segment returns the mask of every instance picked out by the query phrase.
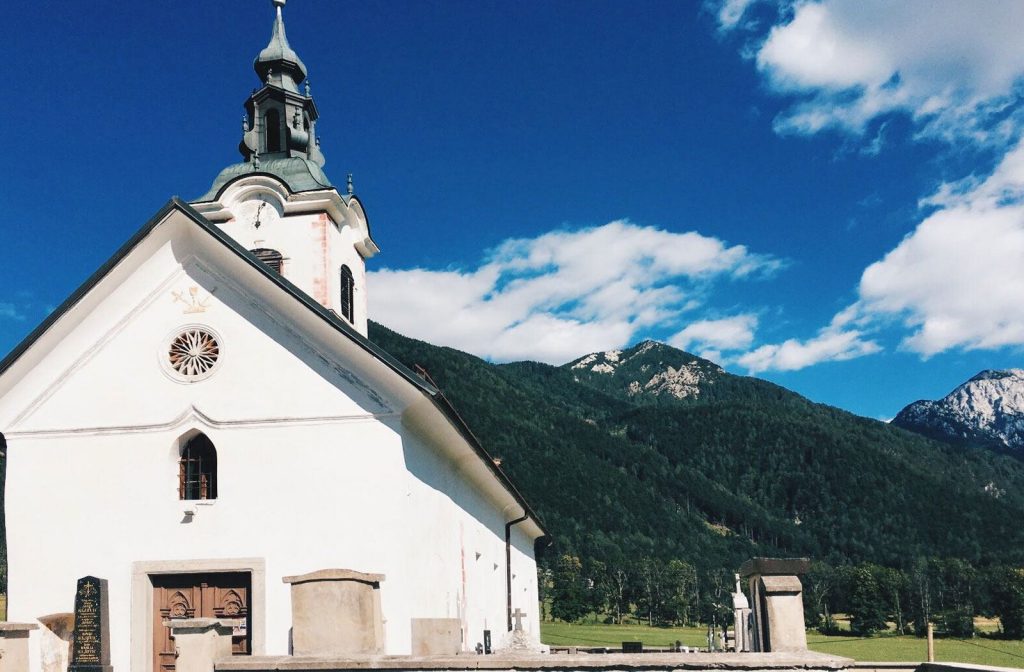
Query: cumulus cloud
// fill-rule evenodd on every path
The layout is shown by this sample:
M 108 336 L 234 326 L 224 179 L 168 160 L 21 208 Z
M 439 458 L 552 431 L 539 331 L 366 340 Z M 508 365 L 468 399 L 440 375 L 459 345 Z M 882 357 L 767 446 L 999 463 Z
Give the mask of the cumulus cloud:
M 904 329 L 901 347 L 926 357 L 952 349 L 991 349 L 1009 346 L 1024 346 L 1024 310 L 1020 309 L 1024 288 L 1024 140 L 1008 152 L 990 176 L 984 179 L 971 178 L 940 186 L 933 195 L 921 200 L 924 205 L 937 207 L 900 244 L 863 272 L 858 288 L 859 300 L 835 316 L 830 325 L 809 341 L 789 340 L 779 345 L 764 345 L 735 359 L 752 372 L 797 369 L 827 360 L 843 360 L 877 352 L 881 346 L 864 335 L 894 321 Z
M 669 339 L 669 344 L 684 350 L 698 349 L 703 354 L 714 355 L 713 359 L 719 359 L 723 350 L 737 350 L 749 348 L 753 342 L 758 320 L 755 314 L 744 314 L 720 319 L 707 319 L 693 322 Z
M 741 26 L 743 18 L 747 11 L 757 0 L 723 0 L 718 3 L 708 3 L 708 6 L 715 15 L 721 31 L 728 31 L 733 30 Z
M 927 357 L 954 347 L 972 349 L 1024 344 L 1024 312 L 1021 308 L 1021 298 L 1024 294 L 1024 143 L 1020 143 L 1005 156 L 992 175 L 969 188 L 959 185 L 944 185 L 925 202 L 944 206 L 927 216 L 908 237 L 879 261 L 868 267 L 861 278 L 859 311 L 867 317 L 897 316 L 911 332 L 902 345 Z
M 972 175 L 943 184 L 919 203 L 925 216 L 905 239 L 861 274 L 857 301 L 813 337 L 762 345 L 734 360 L 752 371 L 793 370 L 823 361 L 849 359 L 879 351 L 877 340 L 886 327 L 897 326 L 902 348 L 928 356 L 954 348 L 971 349 L 1024 345 L 1024 312 L 1019 309 L 1019 297 L 1024 295 L 1024 148 L 1020 140 L 1024 117 L 1024 42 L 1019 39 L 1019 26 L 1024 24 L 1024 3 L 1013 0 L 966 3 L 955 0 L 778 0 L 775 26 L 759 28 L 744 16 L 757 1 L 721 1 L 716 14 L 721 32 L 760 33 L 743 51 L 754 60 L 770 89 L 791 101 L 773 123 L 778 133 L 811 135 L 830 129 L 865 142 L 859 153 L 874 156 L 884 149 L 889 114 L 904 114 L 913 122 L 918 138 L 938 139 L 961 146 L 990 149 L 1000 160 L 992 174 Z
M 1020 79 L 1024 71 L 1024 43 L 1019 36 L 1019 26 L 1024 25 L 1024 4 L 1016 0 L 992 0 L 982 3 L 953 0 L 823 0 L 819 2 L 780 3 L 779 20 L 753 49 L 757 65 L 774 91 L 794 97 L 794 103 L 775 120 L 775 128 L 781 133 L 812 134 L 827 128 L 862 134 L 872 120 L 893 112 L 904 112 L 917 122 L 921 135 L 979 143 L 1007 141 L 1018 129 L 1017 123 L 1006 123 L 1007 106 L 1020 98 Z M 721 31 L 745 25 L 741 20 L 751 2 L 722 0 L 717 15 Z
M 737 358 L 736 363 L 747 368 L 748 372 L 755 373 L 773 370 L 779 371 L 797 370 L 826 361 L 842 361 L 880 352 L 882 347 L 876 342 L 866 338 L 861 330 L 836 328 L 834 325 L 820 331 L 816 336 L 807 340 L 789 339 L 779 344 L 765 344 Z
M 403 333 L 464 350 L 498 361 L 531 359 L 560 364 L 583 353 L 626 346 L 640 329 L 678 323 L 684 313 L 703 305 L 715 280 L 759 277 L 779 269 L 781 261 L 695 232 L 677 233 L 616 220 L 603 226 L 573 231 L 553 231 L 534 238 L 510 239 L 489 252 L 476 269 L 436 270 L 420 269 L 400 270 L 386 269 L 369 274 L 373 318 Z

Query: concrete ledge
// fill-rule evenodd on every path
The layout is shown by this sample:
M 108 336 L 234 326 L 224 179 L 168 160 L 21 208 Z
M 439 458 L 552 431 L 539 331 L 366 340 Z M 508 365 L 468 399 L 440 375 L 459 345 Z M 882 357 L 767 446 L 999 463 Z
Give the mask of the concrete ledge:
M 1020 668 L 999 667 L 960 663 L 931 662 L 921 663 L 918 669 L 922 672 L 964 672 L 968 671 L 981 672 L 1021 672 Z
M 36 623 L 25 623 L 5 622 L 0 622 L 0 633 L 16 633 L 23 632 L 27 633 L 29 631 L 38 629 L 39 625 Z
M 283 577 L 282 581 L 287 584 L 295 584 L 313 581 L 352 580 L 373 584 L 381 582 L 385 580 L 385 575 L 381 574 L 377 574 L 365 573 L 347 569 L 324 569 L 301 575 L 289 576 Z
M 852 669 L 858 672 L 916 672 L 922 664 L 921 662 L 881 661 L 856 661 Z
M 830 671 L 847 670 L 853 667 L 854 660 L 808 652 L 799 654 L 787 653 L 729 653 L 579 654 L 575 655 L 557 654 L 516 657 L 497 655 L 469 655 L 425 657 L 399 656 L 373 656 L 341 658 L 276 656 L 251 657 L 239 656 L 217 662 L 214 669 L 219 672 L 239 671 L 254 672 L 268 672 L 278 670 L 294 672 L 375 670 L 434 671 L 491 670 L 545 670 L 570 672 L 580 670 L 622 671 L 725 670 L 761 671 L 778 670 L 815 670 Z

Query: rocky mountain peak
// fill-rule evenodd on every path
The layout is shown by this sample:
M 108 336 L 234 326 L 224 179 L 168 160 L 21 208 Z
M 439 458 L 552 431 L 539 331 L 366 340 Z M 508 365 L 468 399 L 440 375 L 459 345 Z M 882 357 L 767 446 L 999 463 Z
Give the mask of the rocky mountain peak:
M 933 437 L 952 441 L 995 445 L 1024 451 L 1024 369 L 983 370 L 938 401 L 922 400 L 909 405 L 895 417 L 892 424 Z
M 968 383 L 976 381 L 987 380 L 1000 380 L 1010 378 L 1016 378 L 1024 381 L 1024 369 L 1012 368 L 1014 369 L 996 370 L 983 370 L 967 381 Z
M 645 340 L 626 350 L 613 350 L 589 354 L 565 365 L 576 373 L 578 381 L 583 376 L 589 382 L 632 398 L 639 395 L 664 396 L 680 399 L 694 399 L 700 396 L 702 387 L 714 383 L 715 379 L 722 374 L 722 369 L 713 363 L 654 340 Z

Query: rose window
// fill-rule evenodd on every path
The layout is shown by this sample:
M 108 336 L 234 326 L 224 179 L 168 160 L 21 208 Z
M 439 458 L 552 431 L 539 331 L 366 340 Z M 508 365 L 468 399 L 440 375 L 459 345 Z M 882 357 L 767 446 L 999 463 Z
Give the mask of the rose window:
M 220 345 L 215 336 L 208 331 L 198 328 L 190 328 L 174 338 L 170 345 L 168 354 L 170 367 L 178 374 L 188 379 L 201 379 L 210 373 L 218 361 L 220 354 Z

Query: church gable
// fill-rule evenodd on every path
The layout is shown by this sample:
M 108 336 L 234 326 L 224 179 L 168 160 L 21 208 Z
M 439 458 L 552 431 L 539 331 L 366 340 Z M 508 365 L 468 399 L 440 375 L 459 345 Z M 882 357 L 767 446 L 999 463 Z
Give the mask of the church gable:
M 348 339 L 334 331 L 331 345 L 306 332 L 295 316 L 304 309 L 258 273 L 238 277 L 246 262 L 225 253 L 216 240 L 205 240 L 180 225 L 191 224 L 180 211 L 168 215 L 167 226 L 179 229 L 156 245 L 141 245 L 118 265 L 122 272 L 97 284 L 32 347 L 33 366 L 19 383 L 4 392 L 0 408 L 6 431 L 31 432 L 172 425 L 192 408 L 216 422 L 365 418 L 393 413 L 398 402 L 386 391 L 379 391 L 363 372 L 347 363 L 336 346 Z
M 318 420 L 363 419 L 394 412 L 394 403 L 336 358 L 302 336 L 281 312 L 266 304 L 201 257 L 192 257 L 155 288 L 140 278 L 129 278 L 137 302 L 125 306 L 125 319 L 106 332 L 94 331 L 82 340 L 81 355 L 17 415 L 11 431 L 43 431 L 172 426 L 193 409 L 214 424 L 256 422 L 293 422 Z

